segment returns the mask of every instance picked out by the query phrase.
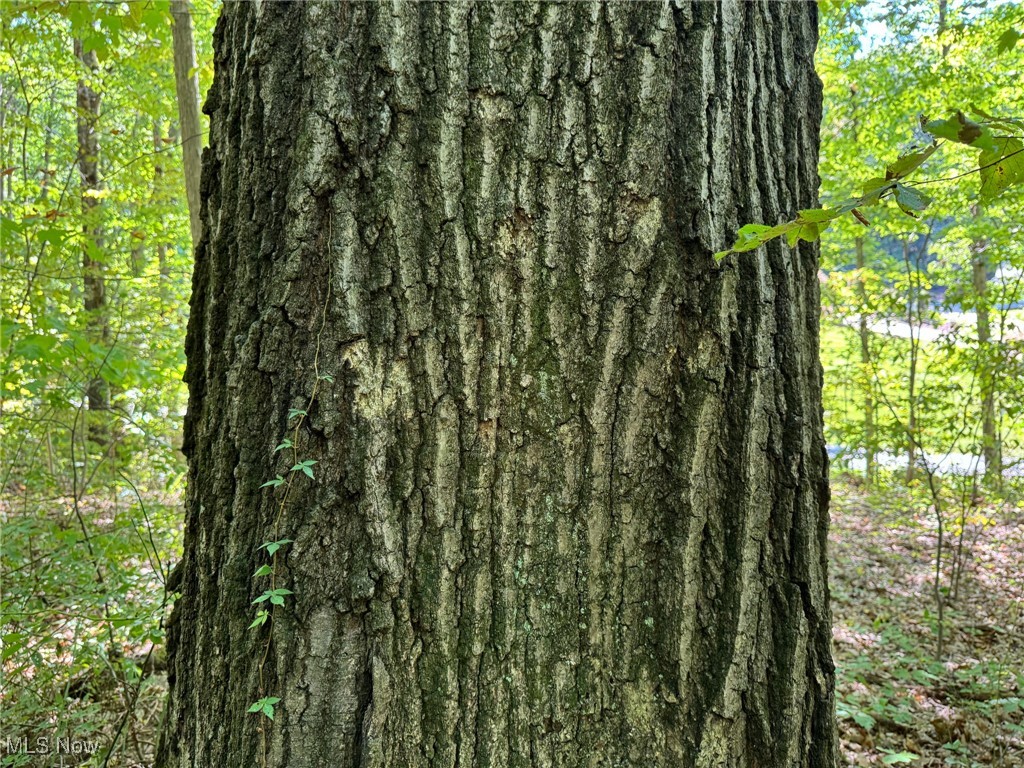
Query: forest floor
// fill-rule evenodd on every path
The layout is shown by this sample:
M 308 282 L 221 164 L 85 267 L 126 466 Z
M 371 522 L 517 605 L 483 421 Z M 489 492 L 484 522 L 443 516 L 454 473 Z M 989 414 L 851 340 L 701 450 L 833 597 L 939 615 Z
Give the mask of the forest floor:
M 943 617 L 944 650 L 938 657 L 938 615 L 934 586 L 938 526 L 933 509 L 924 501 L 911 503 L 905 491 L 868 494 L 855 478 L 833 478 L 831 542 L 831 580 L 834 621 L 834 650 L 838 671 L 837 699 L 843 758 L 846 766 L 875 766 L 907 763 L 918 768 L 941 766 L 1019 768 L 1024 765 L 1024 510 L 1021 506 L 989 504 L 981 498 L 965 517 L 959 594 L 955 587 L 955 555 L 960 531 L 958 510 L 949 510 L 945 520 L 942 587 L 947 597 Z
M 1024 505 L 994 504 L 983 498 L 969 507 L 964 528 L 961 575 L 958 595 L 953 577 L 959 531 L 956 508 L 951 507 L 945 522 L 942 587 L 950 592 L 943 617 L 944 650 L 937 655 L 938 620 L 933 586 L 938 526 L 926 498 L 913 499 L 902 486 L 869 494 L 857 478 L 836 473 L 833 478 L 830 540 L 834 651 L 838 672 L 837 697 L 843 767 L 910 764 L 916 768 L 942 766 L 1024 768 Z M 21 595 L 14 606 L 26 618 L 20 635 L 4 633 L 5 658 L 21 645 L 32 675 L 23 666 L 5 681 L 26 693 L 4 702 L 8 723 L 65 722 L 73 732 L 93 733 L 101 744 L 111 743 L 124 724 L 124 700 L 136 703 L 111 766 L 150 766 L 167 682 L 163 674 L 123 680 L 121 685 L 104 684 L 103 633 L 86 642 L 72 615 L 38 602 L 36 595 L 64 596 L 72 604 L 101 605 L 109 596 L 96 594 L 95 572 L 89 560 L 80 557 L 55 568 L 16 567 L 5 574 L 5 598 Z M 106 568 L 106 585 L 118 598 L 119 612 L 143 615 L 138 626 L 118 627 L 125 639 L 121 654 L 128 668 L 145 667 L 153 624 L 162 612 L 144 562 L 117 548 L 134 539 L 96 525 L 93 541 L 124 561 L 123 569 Z M 9 526 L 4 544 L 58 538 L 75 532 Z M 158 528 L 172 526 L 178 506 L 171 499 L 148 505 Z M 82 507 L 99 522 L 112 516 L 100 502 Z M 69 665 L 66 644 L 76 639 L 85 643 L 83 653 Z M 40 638 L 37 651 L 24 645 L 33 637 Z M 9 685 L 0 691 L 0 699 L 17 692 Z M 10 761 L 0 754 L 0 765 L 34 765 Z M 57 659 L 48 654 L 63 647 Z

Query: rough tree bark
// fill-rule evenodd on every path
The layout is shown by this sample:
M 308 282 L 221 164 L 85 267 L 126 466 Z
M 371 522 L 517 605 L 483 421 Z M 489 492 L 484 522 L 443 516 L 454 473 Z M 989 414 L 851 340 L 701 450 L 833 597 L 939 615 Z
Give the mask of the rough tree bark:
M 769 3 L 505 4 L 228 3 L 217 26 L 210 143 L 203 174 L 203 233 L 198 247 L 188 342 L 190 402 L 184 449 L 191 460 L 186 542 L 169 633 L 171 694 L 161 749 L 161 766 L 726 766 L 834 766 L 833 675 L 826 566 L 827 472 L 821 421 L 816 247 L 775 245 L 716 264 L 712 257 L 743 222 L 780 220 L 816 203 L 820 84 L 813 70 L 816 6 Z M 317 461 L 314 481 L 299 475 L 279 523 L 280 491 L 258 486 L 291 466 L 273 451 L 314 391 L 314 358 L 325 379 L 299 432 L 298 457 Z M 268 579 L 252 575 L 267 559 L 259 544 L 279 536 L 295 540 L 282 551 L 275 584 L 294 590 L 268 627 L 247 630 Z M 261 696 L 279 697 L 274 722 L 245 710 Z

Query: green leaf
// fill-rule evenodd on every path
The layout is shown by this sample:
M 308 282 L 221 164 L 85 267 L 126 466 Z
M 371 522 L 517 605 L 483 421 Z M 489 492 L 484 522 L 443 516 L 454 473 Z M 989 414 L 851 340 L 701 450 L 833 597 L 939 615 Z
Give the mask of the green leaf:
M 275 447 L 274 451 L 275 453 L 285 449 L 292 448 L 293 446 L 291 439 L 285 438 L 282 442 Z
M 264 610 L 259 610 L 256 615 L 256 616 L 248 628 L 249 629 L 264 625 L 267 621 L 270 615 L 268 611 Z
M 916 218 L 918 212 L 925 210 L 931 202 L 931 198 L 915 188 L 900 184 L 896 185 L 895 197 L 897 204 L 904 213 Z
M 877 177 L 871 179 L 865 183 L 862 189 L 862 196 L 855 207 L 871 205 L 877 203 L 882 196 L 894 187 L 894 180 Z
M 310 478 L 314 477 L 311 467 L 318 462 L 315 460 L 305 460 L 298 463 L 293 466 L 290 471 L 294 472 L 297 471 L 301 471 Z
M 290 590 L 282 588 L 278 589 L 270 590 L 270 601 L 272 605 L 284 606 L 284 597 L 294 593 Z
M 867 713 L 857 711 L 852 716 L 854 721 L 864 729 L 867 730 L 871 730 L 875 724 L 875 719 Z
M 815 209 L 807 209 L 798 211 L 798 221 L 813 222 L 819 223 L 832 221 L 840 215 L 835 209 L 828 209 L 819 208 Z
M 259 567 L 253 574 L 254 577 L 260 577 L 269 575 L 273 573 L 273 569 L 270 565 L 264 564 Z
M 282 547 L 293 542 L 293 540 L 287 539 L 283 539 L 275 541 L 266 542 L 257 549 L 266 549 L 269 555 L 272 556 Z
M 979 164 L 981 180 L 980 194 L 982 201 L 986 202 L 993 199 L 1010 186 L 1024 181 L 1024 142 L 1015 138 L 995 139 L 995 147 L 993 151 L 982 152 L 979 158 Z
M 1014 132 L 1024 131 L 1024 120 L 1016 118 L 1003 116 L 997 117 L 987 113 L 975 105 L 971 104 L 971 111 L 985 122 L 989 127 Z
M 895 161 L 887 166 L 886 171 L 886 180 L 894 180 L 904 178 L 909 175 L 918 168 L 934 153 L 937 148 L 937 144 L 933 144 L 923 150 L 915 151 L 902 155 Z
M 51 228 L 46 228 L 35 231 L 34 236 L 38 242 L 59 246 L 69 237 L 70 233 L 64 230 Z
M 908 752 L 901 752 L 897 753 L 891 753 L 884 756 L 882 760 L 883 764 L 889 765 L 894 764 L 910 763 L 920 758 L 920 756 L 914 753 Z
M 0 659 L 5 661 L 15 654 L 23 649 L 27 644 L 27 636 L 23 633 L 5 633 L 2 654 L 0 654 Z
M 281 588 L 276 589 L 267 590 L 253 601 L 254 604 L 262 603 L 269 600 L 272 605 L 284 605 L 284 596 L 294 594 L 291 590 Z
M 274 705 L 280 702 L 280 697 L 264 697 L 253 703 L 247 710 L 250 713 L 261 713 L 273 721 L 274 718 Z
M 780 234 L 785 230 L 779 226 L 774 227 L 762 224 L 748 224 L 741 227 L 738 232 L 736 241 L 729 250 L 718 252 L 714 255 L 716 261 L 721 261 L 726 255 L 754 250 Z
M 302 409 L 297 409 L 293 408 L 289 410 L 287 418 L 290 420 L 296 417 L 304 417 L 307 415 L 307 411 Z
M 1004 31 L 1000 36 L 997 43 L 997 53 L 1007 53 L 1013 49 L 1021 38 L 1022 34 L 1012 27 Z
M 748 224 L 741 227 L 738 232 L 738 239 L 748 239 L 760 236 L 764 233 L 769 231 L 773 228 L 769 225 L 759 224 Z
M 958 110 L 954 116 L 946 120 L 935 120 L 925 123 L 924 128 L 934 136 L 981 149 L 994 149 L 993 139 L 990 131 L 984 126 L 967 118 L 962 111 Z
M 821 224 L 812 221 L 804 222 L 798 219 L 795 226 L 790 229 L 786 232 L 786 239 L 789 246 L 794 246 L 801 240 L 812 242 L 818 239 L 823 228 Z
M 840 202 L 830 209 L 837 214 L 837 217 L 850 212 L 859 207 L 865 204 L 862 198 L 850 198 Z
M 328 374 L 321 374 L 318 379 L 325 381 L 329 383 L 334 383 L 334 377 Z
M 278 475 L 278 476 L 271 480 L 267 481 L 260 486 L 261 489 L 269 486 L 275 488 L 281 485 L 286 482 L 282 476 Z
M 990 702 L 993 705 L 997 705 L 1002 707 L 1004 714 L 1010 714 L 1024 708 L 1021 705 L 1021 699 L 1017 697 L 1008 697 L 1010 698 L 995 699 Z

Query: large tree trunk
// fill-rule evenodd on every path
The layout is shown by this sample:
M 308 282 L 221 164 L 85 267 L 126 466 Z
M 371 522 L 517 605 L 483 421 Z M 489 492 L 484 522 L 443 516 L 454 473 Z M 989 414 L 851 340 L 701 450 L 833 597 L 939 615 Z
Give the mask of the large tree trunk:
M 172 691 L 161 750 L 162 766 L 778 766 L 834 766 L 833 675 L 826 568 L 827 474 L 821 422 L 816 247 L 775 245 L 716 265 L 712 257 L 743 222 L 779 220 L 816 203 L 820 84 L 813 70 L 817 8 L 804 3 L 397 4 L 263 2 L 226 5 L 216 31 L 216 77 L 206 107 L 212 118 L 188 342 L 190 402 L 185 444 L 191 467 L 185 552 L 170 637 Z M 294 591 L 266 626 L 246 630 L 271 579 L 252 575 L 268 559 L 262 542 L 295 539 L 277 555 L 273 585 Z M 259 486 L 294 464 L 291 451 L 273 452 L 299 420 L 295 459 L 316 461 L 313 480 L 294 472 L 291 492 Z M 273 721 L 245 710 L 263 697 L 279 697 Z

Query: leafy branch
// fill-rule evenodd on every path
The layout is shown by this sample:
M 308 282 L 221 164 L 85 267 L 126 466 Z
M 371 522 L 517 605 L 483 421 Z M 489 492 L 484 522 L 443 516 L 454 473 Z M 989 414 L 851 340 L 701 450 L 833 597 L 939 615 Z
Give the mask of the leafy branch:
M 885 176 L 871 179 L 863 185 L 860 196 L 847 199 L 831 207 L 800 210 L 795 219 L 778 225 L 748 224 L 739 229 L 737 239 L 729 249 L 715 253 L 716 262 L 729 255 L 753 250 L 783 235 L 790 247 L 802 240 L 810 242 L 817 240 L 833 221 L 848 213 L 868 227 L 870 222 L 861 209 L 879 205 L 883 200 L 892 199 L 904 214 L 915 218 L 931 204 L 931 198 L 916 188 L 922 185 L 952 180 L 976 173 L 980 175 L 980 196 L 983 201 L 992 200 L 1010 186 L 1024 182 L 1024 121 L 1016 118 L 995 118 L 974 107 L 973 113 L 981 119 L 980 123 L 970 119 L 960 110 L 950 119 L 929 121 L 922 116 L 921 126 L 932 138 L 930 145 L 903 154 L 887 166 Z M 969 146 L 979 151 L 977 168 L 955 176 L 911 182 L 904 181 L 917 171 L 941 147 L 948 142 Z

